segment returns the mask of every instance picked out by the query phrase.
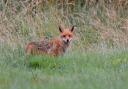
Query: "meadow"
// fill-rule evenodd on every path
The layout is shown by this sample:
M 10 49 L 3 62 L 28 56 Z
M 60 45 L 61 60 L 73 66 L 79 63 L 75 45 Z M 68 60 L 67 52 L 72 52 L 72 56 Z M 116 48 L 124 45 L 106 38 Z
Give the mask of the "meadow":
M 104 0 L 62 0 L 62 2 L 58 0 L 54 1 L 54 0 L 19 0 L 1 0 L 0 3 L 0 89 L 127 89 L 128 87 L 128 4 L 127 0 L 112 0 L 108 1 Z M 39 41 L 45 37 L 48 39 L 59 35 L 58 26 L 59 24 L 63 24 L 66 26 L 70 26 L 75 25 L 74 35 L 75 35 L 70 48 L 63 56 L 55 57 L 45 56 L 47 55 L 31 56 L 27 57 L 25 53 L 25 47 L 28 42 L 33 41 Z
M 0 62 L 0 89 L 73 89 L 102 89 L 127 89 L 128 85 L 127 86 L 128 80 L 128 51 L 126 50 L 112 50 L 97 52 L 87 52 L 79 53 L 82 51 L 73 52 L 66 54 L 62 57 L 55 58 L 44 56 L 31 56 L 26 65 L 24 61 L 25 57 L 23 53 L 23 50 L 19 49 L 12 50 L 8 49 L 9 50 L 4 50 L 0 52 L 0 57 L 1 55 Z

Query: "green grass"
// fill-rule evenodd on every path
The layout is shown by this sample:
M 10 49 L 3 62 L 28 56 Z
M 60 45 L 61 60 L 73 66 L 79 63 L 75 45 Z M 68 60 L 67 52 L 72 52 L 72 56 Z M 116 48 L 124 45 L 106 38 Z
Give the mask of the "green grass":
M 6 46 L 6 50 L 3 50 L 4 47 L 1 47 L 0 54 L 1 58 L 0 59 L 0 89 L 127 89 L 128 85 L 128 54 L 127 56 L 128 52 L 127 50 L 111 50 L 104 52 L 97 51 L 95 52 L 84 52 L 80 53 L 79 51 L 73 52 L 68 53 L 63 56 L 56 58 L 45 56 L 31 56 L 27 58 L 24 55 L 24 50 L 21 50 L 21 48 L 13 49 Z

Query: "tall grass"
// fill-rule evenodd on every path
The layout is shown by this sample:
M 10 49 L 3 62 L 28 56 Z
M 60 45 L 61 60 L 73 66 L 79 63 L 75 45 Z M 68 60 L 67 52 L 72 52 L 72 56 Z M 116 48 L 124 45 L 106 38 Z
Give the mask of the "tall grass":
M 14 0 L 6 1 L 2 0 L 0 3 L 0 9 L 1 9 L 0 13 L 1 17 L 0 16 L 1 21 L 0 32 L 1 41 L 6 41 L 4 40 L 5 38 L 8 43 L 19 43 L 25 44 L 29 40 L 36 40 L 45 37 L 50 38 L 59 34 L 58 30 L 58 26 L 59 24 L 63 24 L 67 26 L 75 25 L 76 27 L 76 31 L 75 29 L 76 35 L 75 42 L 77 46 L 81 45 L 82 48 L 89 48 L 94 45 L 98 46 L 102 44 L 104 44 L 108 47 L 126 47 L 128 43 L 127 31 L 128 27 L 128 17 L 127 1 L 123 0 L 119 1 L 114 1 L 108 2 L 104 0 L 100 1 L 94 0 L 92 2 L 88 0 L 87 1 L 69 0 L 62 0 L 62 2 L 55 1 L 49 0 L 51 1 L 44 2 L 41 0 L 37 0 L 31 1 L 27 0 L 23 1 L 16 1 L 18 0 L 12 1 Z

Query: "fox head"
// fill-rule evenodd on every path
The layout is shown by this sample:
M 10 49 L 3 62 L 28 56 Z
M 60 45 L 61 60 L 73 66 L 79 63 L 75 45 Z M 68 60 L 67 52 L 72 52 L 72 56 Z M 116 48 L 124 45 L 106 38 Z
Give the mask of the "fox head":
M 60 36 L 61 40 L 66 44 L 69 44 L 71 41 L 73 37 L 74 26 L 70 27 L 72 28 L 67 28 L 65 29 L 61 26 L 59 26 Z

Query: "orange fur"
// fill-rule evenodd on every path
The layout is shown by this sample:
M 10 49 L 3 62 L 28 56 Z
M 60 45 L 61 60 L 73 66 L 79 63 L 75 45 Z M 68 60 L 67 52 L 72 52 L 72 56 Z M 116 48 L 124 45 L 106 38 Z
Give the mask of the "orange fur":
M 65 29 L 61 27 L 59 27 L 60 35 L 58 38 L 52 39 L 49 41 L 45 39 L 45 40 L 38 42 L 32 42 L 28 43 L 27 47 L 26 48 L 26 54 L 28 55 L 32 54 L 33 55 L 41 54 L 42 55 L 46 54 L 50 55 L 55 56 L 63 55 L 68 47 L 69 47 L 70 41 L 72 40 L 73 34 L 74 26 L 71 28 L 69 28 Z

